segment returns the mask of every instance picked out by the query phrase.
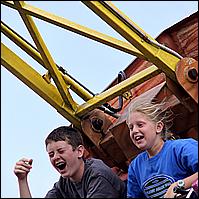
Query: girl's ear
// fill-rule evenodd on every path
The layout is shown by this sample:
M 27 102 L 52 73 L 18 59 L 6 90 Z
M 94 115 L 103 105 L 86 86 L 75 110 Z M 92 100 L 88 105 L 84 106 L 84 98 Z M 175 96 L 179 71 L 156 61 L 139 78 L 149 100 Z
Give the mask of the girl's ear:
M 83 157 L 85 149 L 83 145 L 80 145 L 77 147 L 78 159 L 81 159 Z
M 156 130 L 157 134 L 161 133 L 164 127 L 164 123 L 162 121 L 158 121 L 156 124 Z

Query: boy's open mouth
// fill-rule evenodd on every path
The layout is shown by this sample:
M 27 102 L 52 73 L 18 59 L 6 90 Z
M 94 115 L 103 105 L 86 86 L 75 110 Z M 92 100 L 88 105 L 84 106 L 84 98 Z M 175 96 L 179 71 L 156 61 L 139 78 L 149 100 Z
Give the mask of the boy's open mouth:
M 63 170 L 65 168 L 66 164 L 65 162 L 59 162 L 55 164 L 57 165 L 56 166 L 59 170 Z

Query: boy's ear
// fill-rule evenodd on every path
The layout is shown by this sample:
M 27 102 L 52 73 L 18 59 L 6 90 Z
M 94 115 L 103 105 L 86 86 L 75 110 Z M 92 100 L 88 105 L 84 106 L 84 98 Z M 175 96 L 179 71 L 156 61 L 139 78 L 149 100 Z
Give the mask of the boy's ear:
M 158 121 L 156 125 L 156 131 L 158 134 L 161 133 L 164 127 L 164 123 L 162 121 Z
M 85 149 L 83 145 L 79 145 L 77 148 L 78 157 L 79 159 L 83 157 Z

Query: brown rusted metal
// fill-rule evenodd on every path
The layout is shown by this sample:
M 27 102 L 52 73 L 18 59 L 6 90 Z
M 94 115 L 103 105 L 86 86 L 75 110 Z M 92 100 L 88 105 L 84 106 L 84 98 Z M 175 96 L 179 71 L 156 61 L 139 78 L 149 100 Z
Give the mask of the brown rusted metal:
M 170 27 L 162 32 L 156 39 L 158 42 L 170 48 L 178 53 L 184 57 L 189 57 L 198 60 L 198 11 L 179 22 Z M 183 91 L 179 86 L 174 84 L 170 79 L 163 74 L 159 74 L 159 75 L 130 90 L 132 94 L 131 100 L 132 99 L 158 85 L 165 81 L 167 82 L 167 93 L 171 92 L 179 99 L 183 99 L 182 105 L 191 110 L 193 106 L 195 110 L 195 105 L 192 105 L 192 100 L 188 99 L 190 97 L 186 93 L 186 91 Z M 127 78 L 148 67 L 153 64 L 149 62 L 138 58 L 136 58 L 124 71 L 127 77 Z M 130 100 L 124 99 L 123 108 L 120 112 L 122 114 L 130 102 Z M 114 106 L 117 106 L 117 98 L 108 103 Z M 117 83 L 116 78 L 107 88 L 111 87 Z M 114 123 L 118 120 L 110 116 L 110 120 Z
M 197 102 L 193 100 L 186 88 L 183 90 L 183 84 L 179 82 L 179 85 L 175 83 L 168 77 L 162 73 L 151 79 L 130 90 L 132 94 L 130 99 L 123 99 L 123 109 L 119 112 L 121 115 L 118 119 L 108 116 L 112 123 L 108 130 L 112 134 L 120 149 L 125 156 L 126 160 L 125 159 L 126 164 L 140 152 L 133 144 L 130 139 L 129 135 L 129 131 L 126 124 L 127 111 L 128 107 L 137 97 L 145 95 L 150 99 L 163 100 L 166 96 L 170 101 L 170 105 L 172 109 L 176 116 L 174 122 L 172 129 L 172 133 L 177 137 L 185 138 L 186 137 L 192 137 L 197 139 L 198 121 L 198 111 Z M 194 13 L 194 14 L 184 19 L 178 23 L 167 29 L 160 34 L 156 39 L 160 43 L 168 47 L 177 52 L 184 57 L 189 57 L 198 60 L 198 13 Z M 150 62 L 143 60 L 137 57 L 124 71 L 127 77 L 127 78 L 152 65 Z M 185 76 L 190 83 L 191 84 L 195 84 L 196 78 L 193 70 L 192 78 L 188 72 L 193 69 L 191 64 L 189 70 L 185 72 Z M 114 99 L 108 103 L 116 107 L 118 106 L 118 99 Z M 118 83 L 116 78 L 107 88 L 107 89 Z M 109 149 L 109 154 L 111 157 L 111 153 L 116 154 L 110 149 L 110 145 L 107 145 L 107 152 Z M 113 159 L 119 160 L 119 158 L 113 155 L 112 154 Z M 176 71 L 176 76 L 178 76 L 180 72 Z M 196 95 L 196 88 L 194 88 L 195 94 Z M 196 65 L 194 65 L 194 69 L 196 70 Z M 191 82 L 189 78 L 190 77 L 193 82 Z M 197 97 L 193 97 L 196 99 Z
M 176 75 L 177 79 L 180 84 L 193 99 L 198 103 L 198 62 L 192 58 L 182 58 L 178 63 L 176 67 Z
M 111 122 L 107 116 L 103 111 L 97 109 L 92 111 L 81 120 L 81 123 L 82 129 L 85 133 L 90 139 L 94 144 L 98 146 L 100 141 L 106 134 L 106 132 L 108 128 L 112 123 Z M 100 129 L 95 127 L 95 124 L 93 124 L 97 121 L 101 121 Z
M 198 73 L 196 62 L 194 62 L 194 67 L 191 63 L 186 69 L 186 65 L 184 62 L 188 59 L 182 59 L 178 64 L 176 74 L 179 84 L 175 83 L 163 73 L 160 74 L 152 78 L 130 90 L 131 94 L 131 98 L 123 98 L 123 108 L 119 113 L 121 116 L 117 119 L 106 114 L 106 119 L 101 116 L 94 117 L 90 116 L 90 119 L 84 119 L 82 122 L 82 128 L 84 132 L 92 141 L 95 144 L 91 150 L 92 155 L 102 158 L 109 166 L 113 166 L 116 173 L 121 172 L 121 178 L 126 179 L 127 176 L 125 172 L 127 170 L 129 162 L 140 152 L 132 142 L 129 136 L 129 130 L 126 124 L 126 120 L 128 112 L 128 107 L 137 99 L 144 96 L 151 100 L 155 100 L 160 101 L 166 97 L 168 100 L 173 111 L 176 116 L 171 131 L 174 136 L 182 138 L 191 137 L 197 139 L 198 135 L 198 109 L 196 97 L 196 87 L 192 88 L 194 84 L 198 84 L 198 81 L 196 73 Z M 198 60 L 198 14 L 197 12 L 177 23 L 164 31 L 155 39 L 160 43 L 170 48 L 178 53 L 183 57 L 186 57 L 190 60 Z M 143 60 L 137 57 L 124 71 L 127 78 L 152 65 L 149 61 Z M 109 125 L 104 129 L 102 134 L 92 127 L 93 120 L 91 118 L 93 118 L 100 121 L 100 119 L 109 121 Z M 118 98 L 116 98 L 107 103 L 114 107 L 118 107 Z M 184 87 L 185 83 L 181 82 L 182 73 L 187 85 L 188 84 L 193 85 L 188 88 Z M 117 84 L 117 78 L 111 82 L 107 89 Z M 194 89 L 194 98 L 188 91 Z

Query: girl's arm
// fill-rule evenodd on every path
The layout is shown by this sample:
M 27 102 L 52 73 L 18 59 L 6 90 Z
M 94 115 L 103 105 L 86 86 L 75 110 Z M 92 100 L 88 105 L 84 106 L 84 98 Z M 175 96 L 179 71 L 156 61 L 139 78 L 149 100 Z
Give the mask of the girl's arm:
M 194 182 L 198 179 L 198 172 L 197 172 L 192 175 L 186 178 L 182 179 L 184 182 L 185 183 L 184 188 L 187 189 L 191 187 Z M 164 196 L 164 198 L 175 198 L 173 197 L 177 194 L 173 192 L 173 188 L 177 186 L 177 182 L 173 182 L 175 183 L 171 184 L 166 193 Z

